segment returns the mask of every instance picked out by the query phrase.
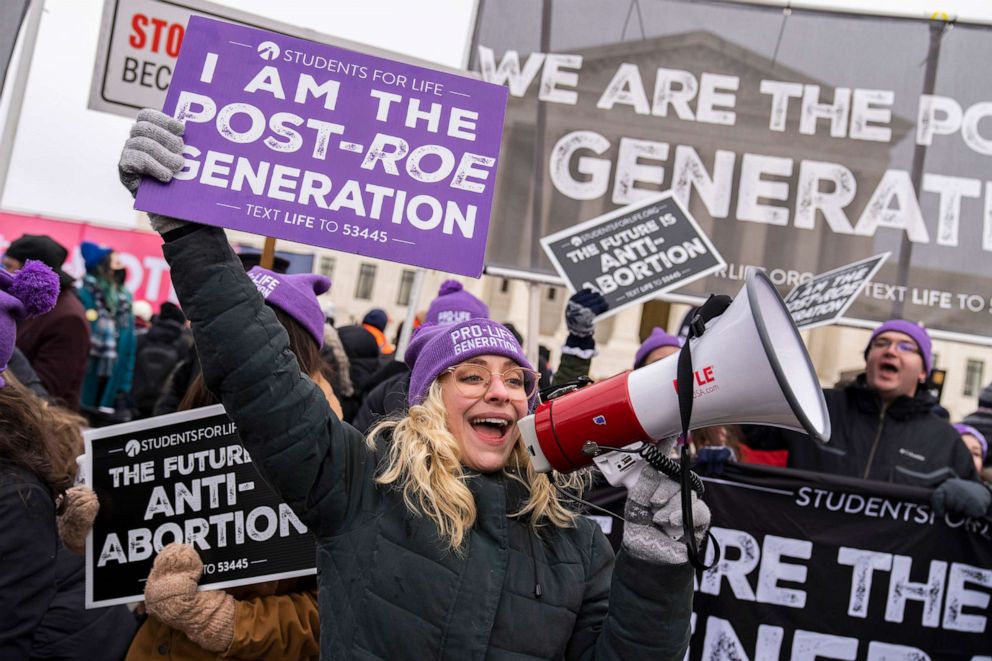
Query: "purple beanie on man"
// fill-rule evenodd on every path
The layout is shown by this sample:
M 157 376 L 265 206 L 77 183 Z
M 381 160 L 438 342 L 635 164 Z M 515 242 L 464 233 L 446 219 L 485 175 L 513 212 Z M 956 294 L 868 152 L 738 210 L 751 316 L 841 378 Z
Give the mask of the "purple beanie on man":
M 318 347 L 322 347 L 323 343 L 325 317 L 317 297 L 330 289 L 331 281 L 325 276 L 317 274 L 282 274 L 255 265 L 247 273 L 267 303 L 283 311 L 299 323 L 317 342 Z
M 0 372 L 6 370 L 16 342 L 17 321 L 47 313 L 55 306 L 60 290 L 59 276 L 49 267 L 39 261 L 29 260 L 15 275 L 0 268 Z M 0 388 L 6 384 L 0 375 Z
M 439 289 L 437 297 L 431 302 L 424 319 L 424 323 L 431 323 L 443 326 L 461 322 L 474 318 L 489 318 L 489 310 L 486 304 L 470 293 L 464 290 L 462 283 L 449 279 L 442 283 Z
M 925 371 L 929 375 L 932 369 L 932 349 L 931 340 L 925 328 L 917 323 L 900 319 L 892 319 L 881 324 L 874 329 L 863 354 L 866 360 L 872 341 L 881 334 L 889 331 L 903 333 L 913 339 L 920 351 L 923 360 Z
M 416 330 L 403 358 L 411 370 L 408 400 L 410 405 L 420 404 L 426 397 L 431 384 L 448 368 L 482 355 L 495 355 L 507 357 L 526 369 L 534 370 L 510 329 L 490 319 L 477 318 L 451 325 L 444 326 L 427 323 Z M 536 401 L 536 392 L 529 403 L 532 409 Z

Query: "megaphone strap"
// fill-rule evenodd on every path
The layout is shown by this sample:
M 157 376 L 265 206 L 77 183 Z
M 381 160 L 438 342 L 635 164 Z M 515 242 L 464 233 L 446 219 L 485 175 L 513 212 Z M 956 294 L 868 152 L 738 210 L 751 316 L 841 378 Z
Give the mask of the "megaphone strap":
M 715 546 L 714 563 L 707 566 L 700 556 L 694 533 L 694 526 L 691 508 L 691 485 L 689 461 L 688 434 L 691 421 L 693 402 L 693 369 L 691 355 L 691 340 L 702 335 L 708 321 L 723 314 L 733 301 L 728 295 L 711 295 L 695 313 L 689 325 L 688 337 L 679 354 L 677 368 L 677 387 L 682 431 L 679 440 L 681 455 L 680 477 L 684 540 L 686 544 L 690 564 L 696 569 L 707 570 L 719 561 L 719 545 Z

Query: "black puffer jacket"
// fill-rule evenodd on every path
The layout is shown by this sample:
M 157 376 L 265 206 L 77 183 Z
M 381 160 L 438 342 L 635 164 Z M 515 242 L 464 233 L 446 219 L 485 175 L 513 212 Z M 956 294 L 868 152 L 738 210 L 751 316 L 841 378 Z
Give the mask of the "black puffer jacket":
M 957 433 L 947 422 L 930 413 L 936 401 L 921 388 L 913 399 L 903 395 L 884 407 L 876 392 L 867 387 L 863 376 L 845 388 L 824 390 L 832 431 L 829 444 L 816 443 L 806 435 L 778 429 L 766 428 L 749 433 L 748 444 L 759 449 L 789 449 L 789 467 L 879 481 L 927 487 L 934 487 L 950 477 L 978 479 L 969 451 Z
M 644 659 L 681 661 L 688 642 L 693 573 L 688 565 L 656 566 L 621 554 L 614 564 L 612 551 L 597 526 L 585 518 L 568 530 L 545 526 L 539 538 L 526 520 L 510 517 L 526 496 L 526 488 L 503 473 L 473 476 L 466 481 L 475 496 L 479 514 L 460 555 L 447 551 L 430 519 L 412 514 L 394 489 L 379 487 L 373 478 L 386 446 L 369 451 L 360 433 L 335 418 L 319 389 L 300 372 L 285 333 L 245 275 L 220 230 L 188 226 L 168 234 L 164 250 L 179 298 L 192 321 L 206 384 L 220 396 L 261 472 L 312 530 L 318 541 L 322 657 L 337 659 L 441 659 L 459 661 L 478 659 Z
M 349 361 L 349 369 L 353 392 L 351 396 L 339 398 L 344 414 L 345 421 L 352 422 L 370 388 L 370 382 L 373 375 L 383 366 L 383 359 L 375 339 L 367 330 L 360 325 L 348 325 L 338 329 L 339 336 Z
M 353 426 L 361 432 L 367 434 L 377 422 L 386 417 L 404 411 L 408 406 L 408 395 L 410 379 L 410 373 L 407 369 L 384 380 L 373 388 L 364 399 L 352 422 Z
M 54 502 L 48 488 L 35 474 L 0 457 L 0 659 L 27 659 L 30 655 L 35 633 L 56 594 L 56 552 L 58 548 Z

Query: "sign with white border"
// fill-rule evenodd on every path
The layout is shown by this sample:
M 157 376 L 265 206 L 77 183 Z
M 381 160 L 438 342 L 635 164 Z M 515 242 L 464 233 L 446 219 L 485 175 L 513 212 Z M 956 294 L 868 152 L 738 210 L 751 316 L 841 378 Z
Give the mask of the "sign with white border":
M 221 405 L 217 405 L 84 432 L 86 452 L 85 469 L 87 483 L 98 495 L 101 507 L 86 541 L 86 609 L 144 600 L 144 584 L 156 555 L 166 545 L 173 542 L 190 544 L 198 551 L 204 566 L 200 589 L 216 589 L 315 574 L 316 543 L 304 524 L 260 476 Z
M 542 238 L 542 247 L 571 292 L 586 288 L 594 289 L 603 295 L 611 307 L 597 318 L 603 319 L 626 308 L 658 296 L 723 269 L 725 261 L 688 211 L 670 191 L 661 195 L 627 206 Z
M 834 323 L 844 314 L 857 298 L 865 286 L 875 275 L 892 253 L 886 252 L 823 273 L 795 286 L 783 300 L 786 305 L 797 327 L 804 330 Z

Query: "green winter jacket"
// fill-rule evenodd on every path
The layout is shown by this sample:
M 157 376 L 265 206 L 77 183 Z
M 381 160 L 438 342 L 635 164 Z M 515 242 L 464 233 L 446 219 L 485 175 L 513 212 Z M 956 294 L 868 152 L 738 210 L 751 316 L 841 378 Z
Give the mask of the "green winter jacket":
M 526 521 L 508 517 L 527 497 L 526 489 L 503 473 L 473 476 L 467 481 L 476 498 L 479 514 L 460 555 L 447 551 L 430 519 L 411 513 L 396 490 L 375 484 L 374 475 L 386 444 L 369 451 L 360 433 L 334 416 L 320 390 L 302 373 L 289 349 L 287 335 L 245 274 L 220 229 L 188 225 L 166 235 L 165 253 L 179 300 L 191 321 L 207 386 L 220 397 L 260 471 L 317 537 L 322 659 L 396 659 L 464 661 L 474 659 L 619 659 L 682 660 L 688 642 L 693 576 L 689 566 L 658 566 L 622 554 L 616 559 L 598 526 L 583 517 L 574 528 L 543 527 L 538 537 Z

